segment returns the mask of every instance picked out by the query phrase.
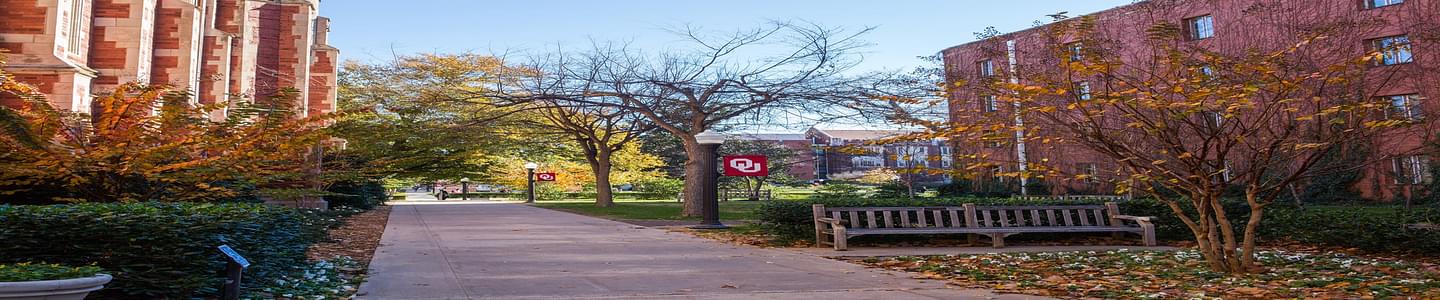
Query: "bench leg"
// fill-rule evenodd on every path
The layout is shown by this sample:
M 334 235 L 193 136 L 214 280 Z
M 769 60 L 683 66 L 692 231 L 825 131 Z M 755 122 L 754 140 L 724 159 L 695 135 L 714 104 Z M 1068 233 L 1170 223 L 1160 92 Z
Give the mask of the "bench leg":
M 972 234 L 967 234 L 967 246 L 974 246 L 977 242 L 978 238 L 978 234 L 970 233 Z
M 848 249 L 848 236 L 846 232 L 844 227 L 835 227 L 833 233 L 834 249 L 837 251 L 844 251 Z
M 993 248 L 1005 248 L 1004 240 L 1005 234 L 990 234 L 992 245 Z
M 1141 224 L 1143 242 L 1145 246 L 1156 246 L 1158 243 L 1155 234 L 1155 229 L 1153 224 Z

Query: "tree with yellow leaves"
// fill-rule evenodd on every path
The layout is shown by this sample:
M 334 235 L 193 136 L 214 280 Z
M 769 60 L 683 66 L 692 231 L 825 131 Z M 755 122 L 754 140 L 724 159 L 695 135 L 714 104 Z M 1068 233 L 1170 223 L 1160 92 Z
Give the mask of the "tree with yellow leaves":
M 1040 49 L 1005 49 L 1004 41 L 997 37 L 979 42 L 994 45 L 989 53 L 1001 61 L 1021 57 L 1008 68 L 979 64 L 991 70 L 977 71 L 964 66 L 951 69 L 949 90 L 955 106 L 950 125 L 931 129 L 925 137 L 946 137 L 957 143 L 960 169 L 1017 178 L 1055 182 L 1104 180 L 1114 185 L 1119 193 L 1135 192 L 1169 205 L 1177 221 L 1188 227 L 1211 269 L 1220 272 L 1259 272 L 1255 258 L 1256 234 L 1266 209 L 1294 187 L 1317 175 L 1359 171 L 1375 162 L 1418 151 L 1418 146 L 1395 143 L 1356 165 L 1326 166 L 1317 163 L 1327 154 L 1353 141 L 1385 141 L 1401 136 L 1431 137 L 1429 116 L 1394 116 L 1395 106 L 1379 92 L 1401 68 L 1374 68 L 1398 50 L 1349 51 L 1369 33 L 1349 24 L 1383 21 L 1362 17 L 1311 19 L 1285 13 L 1299 9 L 1280 2 L 1250 9 L 1250 17 L 1291 22 L 1281 30 L 1256 30 L 1253 35 L 1200 43 L 1186 37 L 1188 32 L 1170 21 L 1176 9 L 1174 0 L 1138 3 L 1129 17 L 1149 26 L 1100 26 L 1093 17 L 1060 20 L 1025 38 Z M 1242 220 L 1233 220 L 1221 196 L 1230 188 L 1239 188 L 1247 210 Z M 1095 157 L 1098 165 L 1069 165 L 1082 156 Z M 1019 166 L 1006 171 L 999 166 Z

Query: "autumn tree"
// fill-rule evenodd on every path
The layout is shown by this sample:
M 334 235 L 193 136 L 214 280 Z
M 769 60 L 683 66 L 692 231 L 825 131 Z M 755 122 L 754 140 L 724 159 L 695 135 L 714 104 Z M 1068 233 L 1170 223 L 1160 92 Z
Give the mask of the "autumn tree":
M 190 95 L 164 86 L 122 85 L 112 92 L 95 98 L 93 114 L 79 114 L 58 110 L 32 88 L 0 71 L 4 93 L 21 101 L 17 107 L 0 107 L 0 175 L 0 185 L 6 197 L 39 202 L 69 201 L 86 202 L 190 201 L 213 201 L 230 199 L 244 193 L 238 186 L 285 188 L 310 188 L 307 158 L 313 148 L 329 138 L 319 129 L 329 116 L 297 117 L 292 106 L 295 91 L 285 91 L 262 100 L 199 105 L 192 103 Z M 212 121 L 207 112 L 227 106 L 229 114 L 224 120 Z
M 592 173 L 597 196 L 596 207 L 614 207 L 612 180 L 615 153 L 629 147 L 633 147 L 637 138 L 653 128 L 647 121 L 634 112 L 611 106 L 591 104 L 586 101 L 565 102 L 552 100 L 531 103 L 542 107 L 535 109 L 535 113 L 544 117 L 539 126 L 571 139 L 579 148 Z
M 1399 72 L 1413 72 L 1405 66 L 1375 67 L 1391 64 L 1409 54 L 1409 44 L 1391 44 L 1364 52 L 1356 48 L 1374 34 L 1367 29 L 1395 25 L 1377 17 L 1359 14 L 1335 15 L 1323 7 L 1284 1 L 1262 1 L 1231 22 L 1259 28 L 1208 41 L 1195 41 L 1194 31 L 1174 22 L 1182 19 L 1176 1 L 1152 1 L 1135 4 L 1122 22 L 1138 22 L 1144 26 L 1104 26 L 1094 16 L 1060 20 L 1029 36 L 1003 36 L 985 40 L 980 55 L 1022 57 L 1015 66 L 976 72 L 970 65 L 957 66 L 951 73 L 957 109 L 951 126 L 930 132 L 964 144 L 961 170 L 987 170 L 998 165 L 1025 165 L 1005 172 L 1005 176 L 1061 181 L 1106 179 L 1120 192 L 1132 190 L 1168 205 L 1177 220 L 1190 230 L 1211 270 L 1223 272 L 1253 272 L 1259 270 L 1255 261 L 1256 233 L 1267 210 L 1294 185 L 1319 175 L 1361 171 L 1377 162 L 1416 151 L 1417 147 L 1392 141 L 1358 164 L 1323 166 L 1317 162 L 1334 150 L 1356 141 L 1391 141 L 1430 136 L 1430 116 L 1394 105 L 1383 93 Z M 1246 206 L 1242 220 L 1221 198 L 1230 187 L 1237 187 Z M 1026 151 L 1018 158 L 975 150 L 1002 144 L 1008 147 L 1024 142 Z M 1066 165 L 1078 154 L 1103 158 L 1101 168 Z M 1026 51 L 1008 50 L 1003 38 L 1037 46 Z M 1317 20 L 1306 16 L 1331 15 Z
M 499 79 L 521 71 L 505 66 L 499 58 L 462 52 L 458 54 L 424 54 L 397 57 L 390 61 L 374 63 L 346 62 L 339 73 L 339 107 L 352 113 L 338 120 L 330 130 L 348 142 L 344 154 L 360 157 L 366 172 L 378 176 L 422 181 L 453 180 L 466 177 L 483 178 L 497 166 L 489 157 L 524 151 L 543 152 L 548 150 L 528 148 L 551 148 L 564 142 L 544 135 L 527 120 L 540 117 L 518 108 L 498 105 L 489 98 L 479 96 L 487 85 Z
M 715 170 L 702 170 L 697 159 L 703 148 L 693 136 L 724 124 L 748 120 L 758 123 L 773 123 L 797 120 L 810 121 L 831 112 L 830 105 L 859 102 L 855 89 L 856 79 L 842 74 L 859 60 L 857 49 L 865 45 L 858 37 L 869 29 L 852 32 L 815 24 L 775 23 L 759 28 L 728 33 L 714 34 L 691 28 L 676 30 L 686 42 L 661 52 L 650 53 L 621 44 L 596 42 L 589 50 L 536 56 L 520 66 L 538 73 L 536 78 L 497 88 L 499 95 L 517 102 L 552 100 L 608 106 L 636 113 L 678 139 L 687 154 L 684 215 L 700 215 L 699 178 Z

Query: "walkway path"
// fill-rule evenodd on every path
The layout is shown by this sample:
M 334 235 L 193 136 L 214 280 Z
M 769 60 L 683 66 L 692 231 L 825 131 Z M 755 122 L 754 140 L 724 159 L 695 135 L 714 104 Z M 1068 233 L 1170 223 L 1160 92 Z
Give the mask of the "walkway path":
M 911 279 L 909 275 L 878 270 L 790 251 L 736 246 L 671 232 L 521 205 L 481 201 L 452 202 L 446 201 L 395 205 L 382 241 L 370 267 L 369 279 L 360 289 L 359 299 L 623 299 L 646 298 L 722 299 L 982 299 L 997 297 L 987 291 L 952 289 L 940 281 Z M 1020 298 L 1024 296 L 1004 295 L 999 298 Z

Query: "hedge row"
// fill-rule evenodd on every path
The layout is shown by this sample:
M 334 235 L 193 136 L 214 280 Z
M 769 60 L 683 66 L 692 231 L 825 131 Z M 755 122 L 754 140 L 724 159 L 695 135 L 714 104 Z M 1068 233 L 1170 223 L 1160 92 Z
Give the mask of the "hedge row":
M 624 191 L 613 192 L 614 197 L 619 198 L 629 198 L 647 200 L 672 200 L 676 198 L 676 194 L 672 193 L 638 192 Z M 486 198 L 522 198 L 527 196 L 523 190 L 519 192 L 504 193 L 494 192 L 487 192 L 460 194 L 462 193 L 449 194 L 447 198 L 460 198 L 464 196 Z M 596 192 L 565 192 L 560 194 L 565 199 L 593 199 L 597 197 Z
M 1397 207 L 1314 207 L 1305 209 L 1281 206 L 1268 207 L 1257 234 L 1264 240 L 1288 240 L 1316 245 L 1347 247 L 1375 251 L 1412 252 L 1428 254 L 1440 254 L 1440 230 L 1420 230 L 1406 229 L 1404 225 L 1440 221 L 1440 210 L 1427 208 L 1406 211 Z M 812 204 L 824 204 L 830 207 L 958 206 L 967 203 L 982 205 L 1056 205 L 1101 204 L 1105 201 L 1052 201 L 1019 200 L 1004 198 L 925 198 L 916 200 L 900 199 L 814 199 L 799 201 L 775 201 L 762 203 L 757 212 L 762 226 L 768 231 L 784 239 L 813 239 Z M 1167 240 L 1191 240 L 1194 236 L 1166 204 L 1152 200 L 1133 200 L 1118 203 L 1123 214 L 1141 216 L 1155 216 L 1157 237 Z M 1243 226 L 1249 215 L 1248 206 L 1242 202 L 1226 202 L 1225 206 L 1229 217 L 1238 228 Z
M 294 268 L 305 264 L 307 247 L 324 237 L 326 228 L 335 224 L 334 214 L 254 204 L 199 204 L 137 203 L 133 204 L 84 204 L 37 206 L 0 206 L 0 263 L 32 262 L 71 265 L 96 265 L 116 278 L 99 296 L 106 298 L 183 299 L 216 295 L 223 281 L 224 260 L 215 247 L 224 244 L 233 247 L 253 263 L 246 271 L 247 282 L 272 282 Z

